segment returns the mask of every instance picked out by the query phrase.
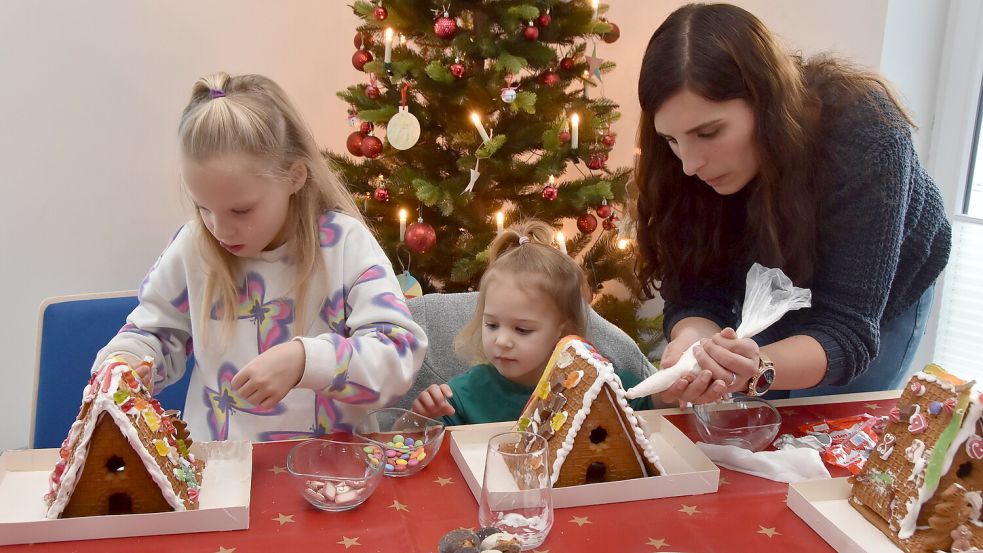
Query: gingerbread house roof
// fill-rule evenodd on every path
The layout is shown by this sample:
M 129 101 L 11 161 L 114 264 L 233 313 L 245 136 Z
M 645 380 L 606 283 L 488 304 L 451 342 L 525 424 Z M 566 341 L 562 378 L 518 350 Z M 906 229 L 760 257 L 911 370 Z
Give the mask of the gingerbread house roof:
M 983 466 L 974 467 L 983 457 L 983 439 L 980 435 L 979 425 L 983 411 L 979 390 L 973 390 L 974 381 L 966 382 L 950 374 L 937 365 L 928 365 L 924 370 L 913 375 L 891 413 L 884 434 L 859 475 L 855 477 L 851 502 L 862 513 L 904 549 L 910 551 L 922 551 L 922 542 L 936 544 L 928 546 L 930 550 L 940 549 L 935 540 L 948 538 L 948 533 L 929 526 L 928 519 L 938 511 L 942 493 L 954 484 L 963 489 L 968 501 L 980 502 L 980 492 L 983 487 Z M 979 505 L 971 518 L 979 524 Z M 935 532 L 942 536 L 927 536 Z
M 90 495 L 103 489 L 118 492 L 123 491 L 127 502 L 131 501 L 129 494 L 138 495 L 132 512 L 181 511 L 196 509 L 203 465 L 188 449 L 192 443 L 184 424 L 177 412 L 165 411 L 142 383 L 136 371 L 120 357 L 110 357 L 94 372 L 84 390 L 80 411 L 60 449 L 60 459 L 49 478 L 49 491 L 44 498 L 48 505 L 47 518 L 104 514 L 104 506 L 93 506 L 90 500 L 74 496 Z M 96 459 L 97 453 L 107 459 Z M 119 478 L 107 473 L 119 473 Z M 129 471 L 122 479 L 123 470 Z
M 593 437 L 584 435 L 591 432 L 591 423 L 603 412 L 611 414 L 613 428 L 605 429 L 605 434 L 620 434 L 628 451 L 626 464 L 634 464 L 639 470 L 638 476 L 648 476 L 666 472 L 647 438 L 648 434 L 628 403 L 623 386 L 612 365 L 588 342 L 577 336 L 567 336 L 558 343 L 537 386 L 517 423 L 517 429 L 542 435 L 548 442 L 553 463 L 551 467 L 551 478 L 553 486 L 572 485 L 570 481 L 560 481 L 565 465 L 578 449 L 594 449 L 607 462 L 616 462 L 616 452 L 601 450 L 603 444 L 594 443 Z M 611 479 L 623 479 L 634 473 L 624 472 Z

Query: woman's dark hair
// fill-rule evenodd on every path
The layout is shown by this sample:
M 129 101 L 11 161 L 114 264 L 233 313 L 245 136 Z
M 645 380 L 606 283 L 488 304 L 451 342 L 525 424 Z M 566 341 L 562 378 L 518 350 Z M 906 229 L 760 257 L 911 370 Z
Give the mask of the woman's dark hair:
M 822 148 L 819 122 L 831 98 L 839 104 L 877 90 L 894 100 L 886 85 L 876 76 L 825 57 L 807 63 L 785 51 L 762 22 L 746 10 L 727 4 L 691 4 L 674 11 L 650 38 L 643 60 L 639 82 L 639 98 L 642 110 L 638 133 L 639 154 L 635 168 L 636 217 L 638 222 L 638 245 L 641 251 L 636 267 L 643 293 L 650 298 L 657 289 L 668 300 L 679 301 L 682 287 L 732 283 L 752 261 L 783 269 L 798 286 L 809 286 L 815 269 L 819 215 L 818 193 L 824 188 L 816 163 Z M 666 100 L 684 89 L 716 102 L 738 99 L 746 100 L 754 114 L 754 135 L 760 172 L 741 192 L 729 196 L 719 195 L 695 176 L 687 176 L 669 145 L 654 129 L 654 115 Z

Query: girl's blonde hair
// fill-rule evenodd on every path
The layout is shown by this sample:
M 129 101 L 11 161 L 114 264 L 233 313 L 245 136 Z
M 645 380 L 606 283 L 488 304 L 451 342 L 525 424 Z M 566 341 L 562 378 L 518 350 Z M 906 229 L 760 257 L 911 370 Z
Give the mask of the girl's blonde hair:
M 564 330 L 568 334 L 585 335 L 587 325 L 587 303 L 583 293 L 587 288 L 586 279 L 581 268 L 572 258 L 552 246 L 553 228 L 541 220 L 528 219 L 510 226 L 494 239 L 489 248 L 489 265 L 481 279 L 475 310 L 472 318 L 462 329 L 455 339 L 455 350 L 461 356 L 473 362 L 487 363 L 483 350 L 481 337 L 487 286 L 491 280 L 503 274 L 509 274 L 521 279 L 526 286 L 533 287 L 545 296 L 553 300 L 566 325 Z
M 305 329 L 303 302 L 311 286 L 326 282 L 327 271 L 320 253 L 318 218 L 328 210 L 338 210 L 364 222 L 348 190 L 329 169 L 316 144 L 312 134 L 281 88 L 269 78 L 258 75 L 230 76 L 224 72 L 201 77 L 193 86 L 190 102 L 183 112 L 179 127 L 180 152 L 188 160 L 201 163 L 226 155 L 246 154 L 272 168 L 269 175 L 286 184 L 290 181 L 289 169 L 297 162 L 303 163 L 307 171 L 307 180 L 290 199 L 284 236 L 289 244 L 288 255 L 297 270 L 290 290 L 295 298 L 295 329 Z M 197 236 L 208 271 L 203 299 L 202 324 L 211 316 L 214 299 L 219 299 L 216 314 L 228 333 L 235 321 L 241 275 L 239 258 L 225 250 L 206 228 L 200 212 L 196 211 Z

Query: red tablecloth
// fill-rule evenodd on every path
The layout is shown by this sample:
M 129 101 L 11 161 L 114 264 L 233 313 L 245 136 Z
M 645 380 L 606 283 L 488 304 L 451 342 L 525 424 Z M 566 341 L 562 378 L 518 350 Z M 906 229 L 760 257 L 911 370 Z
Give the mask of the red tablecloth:
M 435 553 L 440 536 L 453 528 L 477 526 L 477 504 L 450 454 L 447 440 L 428 468 L 409 478 L 385 478 L 376 493 L 362 506 L 344 513 L 322 513 L 309 506 L 294 489 L 283 467 L 290 442 L 255 444 L 249 530 L 12 546 L 11 551 L 29 550 L 33 552 L 174 551 L 213 553 L 267 553 L 313 551 L 364 553 Z M 692 552 L 833 551 L 828 545 L 786 506 L 787 485 L 723 469 L 718 493 L 555 510 L 555 523 L 545 543 L 536 550 L 542 553 L 597 552 L 640 553 L 679 551 Z M 808 421 L 866 413 L 886 415 L 896 400 L 891 400 L 782 407 L 784 433 L 796 433 L 795 427 Z M 670 421 L 696 440 L 690 414 L 667 416 Z M 845 476 L 847 472 L 830 466 L 833 476 Z

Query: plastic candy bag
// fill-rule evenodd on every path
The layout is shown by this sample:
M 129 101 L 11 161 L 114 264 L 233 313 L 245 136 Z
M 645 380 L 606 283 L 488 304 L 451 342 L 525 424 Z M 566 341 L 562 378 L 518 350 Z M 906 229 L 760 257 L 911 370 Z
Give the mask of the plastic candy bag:
M 790 279 L 779 269 L 764 267 L 756 262 L 747 273 L 745 299 L 743 305 L 741 322 L 735 331 L 739 338 L 749 338 L 761 332 L 780 319 L 789 311 L 811 306 L 811 290 L 794 287 Z M 669 368 L 658 371 L 627 391 L 626 396 L 631 399 L 662 392 L 687 373 L 697 374 L 700 370 L 692 349 L 700 342 L 695 342 L 682 355 L 678 362 Z

